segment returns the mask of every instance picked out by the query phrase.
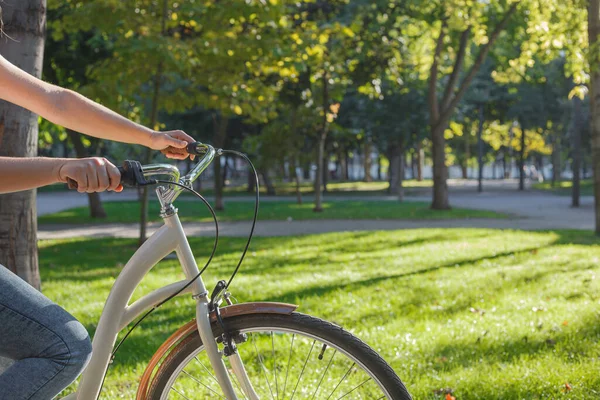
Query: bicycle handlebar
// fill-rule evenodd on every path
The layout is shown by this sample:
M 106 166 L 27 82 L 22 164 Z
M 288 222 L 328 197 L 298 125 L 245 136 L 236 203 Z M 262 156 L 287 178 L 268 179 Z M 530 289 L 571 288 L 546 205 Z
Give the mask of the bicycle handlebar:
M 212 146 L 199 142 L 189 143 L 185 150 L 190 154 L 200 156 L 199 160 L 192 170 L 185 176 L 180 178 L 180 172 L 176 166 L 168 164 L 154 164 L 142 165 L 137 161 L 125 160 L 122 167 L 118 167 L 121 177 L 121 185 L 129 187 L 138 187 L 156 183 L 156 180 L 147 178 L 160 175 L 168 176 L 170 181 L 178 183 L 189 187 L 211 163 L 218 152 Z M 171 189 L 173 193 L 170 196 L 171 203 L 176 198 L 183 189 L 176 186 Z M 77 182 L 69 178 L 68 185 L 70 189 L 77 189 Z

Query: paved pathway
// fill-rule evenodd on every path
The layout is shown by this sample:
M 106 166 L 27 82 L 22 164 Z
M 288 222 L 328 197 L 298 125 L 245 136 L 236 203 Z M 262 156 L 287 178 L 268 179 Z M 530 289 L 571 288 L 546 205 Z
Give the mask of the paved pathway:
M 581 208 L 571 208 L 569 196 L 559 196 L 539 191 L 517 192 L 513 183 L 486 183 L 486 193 L 476 193 L 472 184 L 451 185 L 450 200 L 453 207 L 500 211 L 510 215 L 509 219 L 408 220 L 320 220 L 298 221 L 258 221 L 255 235 L 260 236 L 280 236 L 341 231 L 384 230 L 407 229 L 429 227 L 465 227 L 515 229 L 584 229 L 589 230 L 594 229 L 593 197 L 581 197 Z M 138 224 L 99 224 L 97 225 L 40 225 L 38 235 L 40 239 L 80 237 L 138 237 Z M 40 193 L 38 197 L 38 215 L 72 207 L 76 204 L 83 206 L 87 204 L 86 196 L 75 193 Z M 220 224 L 220 235 L 243 237 L 247 235 L 250 227 L 249 222 L 224 222 Z M 212 236 L 214 231 L 213 223 L 184 223 L 185 231 L 192 236 Z M 407 197 L 407 201 L 430 201 L 430 189 L 416 190 L 415 196 Z M 110 201 L 136 198 L 136 194 L 132 192 L 121 194 L 106 194 L 103 199 Z M 343 199 L 363 199 L 396 201 L 394 196 L 344 196 Z M 159 229 L 159 223 L 150 224 L 149 232 Z M 235 200 L 252 200 L 252 198 L 240 197 Z M 339 199 L 343 197 L 330 196 L 326 199 Z M 264 197 L 264 201 L 270 201 L 274 198 Z

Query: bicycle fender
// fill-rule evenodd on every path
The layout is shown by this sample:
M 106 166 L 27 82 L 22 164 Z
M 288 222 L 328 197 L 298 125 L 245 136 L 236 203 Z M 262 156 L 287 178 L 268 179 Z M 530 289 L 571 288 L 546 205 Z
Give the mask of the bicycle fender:
M 152 375 L 154 370 L 158 364 L 165 356 L 171 348 L 197 329 L 196 319 L 193 319 L 173 333 L 158 349 L 152 357 L 140 380 L 140 384 L 137 391 L 136 400 L 145 400 Z M 270 302 L 253 302 L 251 303 L 240 303 L 220 308 L 221 317 L 225 320 L 236 316 L 252 314 L 278 314 L 289 315 L 298 308 L 298 305 L 284 303 Z M 210 314 L 211 323 L 216 322 L 216 316 L 214 312 Z

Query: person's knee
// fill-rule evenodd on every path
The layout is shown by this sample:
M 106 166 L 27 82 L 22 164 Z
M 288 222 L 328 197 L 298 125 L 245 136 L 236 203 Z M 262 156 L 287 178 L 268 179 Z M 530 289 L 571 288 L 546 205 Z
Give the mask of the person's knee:
M 75 380 L 87 365 L 91 357 L 92 351 L 92 345 L 88 334 L 84 326 L 74 319 L 60 325 L 62 326 L 56 332 L 58 339 L 54 345 L 47 349 L 46 356 L 54 362 L 60 375 L 66 380 L 70 381 Z
M 87 365 L 92 355 L 92 345 L 88 333 L 82 324 L 75 320 L 76 321 L 70 321 L 66 324 L 65 331 L 63 334 L 63 338 L 70 354 L 69 360 L 66 366 L 75 376 L 75 378 L 82 372 Z

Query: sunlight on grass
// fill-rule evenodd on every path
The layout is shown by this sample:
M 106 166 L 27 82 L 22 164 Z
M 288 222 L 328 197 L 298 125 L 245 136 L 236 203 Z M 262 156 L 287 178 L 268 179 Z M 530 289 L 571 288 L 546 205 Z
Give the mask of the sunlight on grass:
M 549 181 L 545 182 L 539 183 L 534 183 L 532 186 L 534 189 L 554 192 L 555 194 L 564 195 L 571 195 L 572 189 L 572 181 L 562 181 L 556 182 L 554 187 L 552 187 L 552 183 Z M 593 181 L 588 179 L 581 181 L 580 186 L 581 195 L 593 195 Z
M 337 219 L 440 219 L 463 218 L 506 218 L 507 215 L 490 211 L 455 208 L 451 210 L 436 211 L 430 209 L 430 204 L 425 202 L 406 202 L 400 203 L 392 200 L 368 201 L 344 200 L 346 201 L 327 201 L 321 204 L 324 212 L 317 213 L 313 212 L 314 204 L 311 202 L 300 205 L 292 201 L 265 201 L 260 204 L 259 220 L 285 220 L 289 218 L 296 220 Z M 52 223 L 68 224 L 89 223 L 134 223 L 139 221 L 139 203 L 134 201 L 125 202 L 108 202 L 103 205 L 109 217 L 102 219 L 93 219 L 89 217 L 89 207 L 81 207 L 42 216 L 38 218 L 39 224 Z M 221 221 L 243 221 L 252 219 L 254 210 L 253 203 L 248 201 L 236 201 L 226 200 L 225 205 L 225 210 L 216 212 Z M 182 221 L 211 222 L 212 217 L 200 202 L 181 201 L 176 204 Z M 150 201 L 149 214 L 150 222 L 159 220 L 159 206 L 157 201 Z
M 600 341 L 599 309 L 600 301 L 600 241 L 590 233 L 572 231 L 532 232 L 479 229 L 423 229 L 385 232 L 363 232 L 255 239 L 244 267 L 232 286 L 233 295 L 240 301 L 268 300 L 301 304 L 299 310 L 340 324 L 370 344 L 391 364 L 417 399 L 442 399 L 434 393 L 441 388 L 452 388 L 457 399 L 517 398 L 522 399 L 562 398 L 565 381 L 573 387 L 566 397 L 575 399 L 596 398 L 600 387 L 599 367 Z M 40 241 L 40 263 L 44 293 L 74 314 L 92 333 L 114 279 L 135 249 L 135 240 L 111 239 Z M 124 345 L 110 370 L 102 397 L 108 399 L 134 398 L 137 381 L 149 358 L 167 336 L 193 317 L 193 304 L 187 296 L 166 305 L 141 326 Z M 219 279 L 229 277 L 244 244 L 244 238 L 222 238 L 218 256 L 204 278 L 210 290 Z M 133 297 L 183 277 L 175 260 L 159 262 Z M 210 238 L 193 238 L 190 242 L 200 265 L 204 263 L 212 242 Z

